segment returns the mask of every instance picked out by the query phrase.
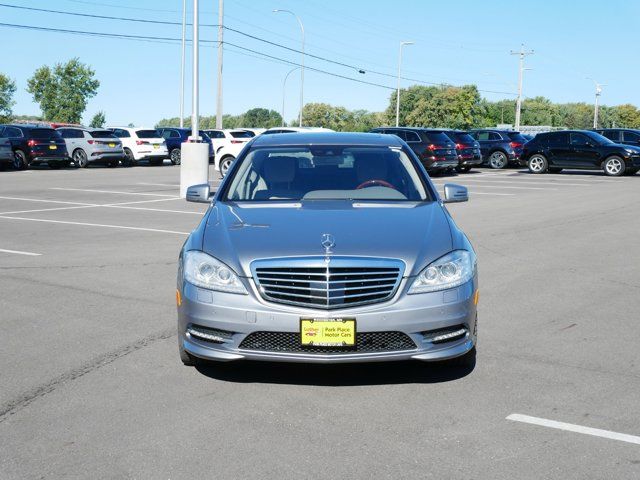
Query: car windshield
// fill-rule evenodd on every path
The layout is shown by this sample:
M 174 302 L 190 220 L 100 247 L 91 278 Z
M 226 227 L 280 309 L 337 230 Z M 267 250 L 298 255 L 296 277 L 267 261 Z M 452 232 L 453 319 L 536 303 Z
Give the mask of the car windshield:
M 510 139 L 514 142 L 523 143 L 523 144 L 527 142 L 529 140 L 528 139 L 518 132 L 509 132 L 508 135 Z
M 253 137 L 255 133 L 248 131 L 231 131 L 230 134 L 235 138 L 244 138 L 248 139 Z
M 424 201 L 430 198 L 419 172 L 403 150 L 386 147 L 306 146 L 302 147 L 265 147 L 252 149 L 235 169 L 224 200 L 231 201 L 264 201 L 325 200 Z
M 595 132 L 590 131 L 586 131 L 582 133 L 584 133 L 592 139 L 599 144 L 603 145 L 606 144 L 613 144 L 616 142 L 614 142 L 608 138 Z
M 116 138 L 112 131 L 105 130 L 101 130 L 97 131 L 93 131 L 89 132 L 90 136 L 94 138 Z
M 140 138 L 157 138 L 161 137 L 161 136 L 157 130 L 139 130 L 135 132 L 139 139 Z
M 428 142 L 432 144 L 441 145 L 446 144 L 451 142 L 451 140 L 445 133 L 441 132 L 423 132 Z
M 467 133 L 463 132 L 448 132 L 447 134 L 455 143 L 460 144 L 466 144 L 473 145 L 477 141 Z
M 53 129 L 32 129 L 29 135 L 31 138 L 38 139 L 54 139 L 61 138 L 59 132 Z

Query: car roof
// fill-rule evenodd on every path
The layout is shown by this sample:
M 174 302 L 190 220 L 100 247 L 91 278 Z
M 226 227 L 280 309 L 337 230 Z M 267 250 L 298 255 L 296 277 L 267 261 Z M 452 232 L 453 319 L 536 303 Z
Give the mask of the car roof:
M 53 128 L 49 126 L 44 126 L 33 124 L 2 124 L 0 126 L 7 127 L 23 128 L 28 129 L 49 129 L 53 130 Z
M 257 136 L 252 143 L 253 146 L 279 146 L 322 145 L 371 146 L 391 146 L 402 147 L 402 141 L 397 137 L 393 135 L 389 135 L 370 133 L 325 132 L 301 132 L 297 133 L 287 133 Z

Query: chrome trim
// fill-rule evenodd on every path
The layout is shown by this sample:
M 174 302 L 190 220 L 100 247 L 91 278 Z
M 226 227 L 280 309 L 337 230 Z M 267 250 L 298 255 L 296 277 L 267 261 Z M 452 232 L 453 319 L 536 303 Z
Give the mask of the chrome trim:
M 406 267 L 403 260 L 363 257 L 315 256 L 305 257 L 262 259 L 253 261 L 250 266 L 253 279 L 262 298 L 268 302 L 300 306 L 317 309 L 344 309 L 369 304 L 386 302 L 396 294 Z M 356 301 L 345 303 L 346 299 L 356 299 Z M 369 292 L 377 288 L 380 292 Z M 346 271 L 342 269 L 354 269 L 354 271 Z M 382 295 L 380 298 L 367 298 Z

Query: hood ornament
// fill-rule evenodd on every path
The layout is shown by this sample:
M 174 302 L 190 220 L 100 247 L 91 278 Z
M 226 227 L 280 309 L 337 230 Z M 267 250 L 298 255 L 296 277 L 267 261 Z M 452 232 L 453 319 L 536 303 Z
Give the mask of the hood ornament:
M 326 234 L 322 234 L 322 238 L 321 243 L 322 247 L 324 247 L 326 256 L 327 255 L 332 254 L 332 250 L 335 246 L 335 238 L 333 235 L 325 233 Z

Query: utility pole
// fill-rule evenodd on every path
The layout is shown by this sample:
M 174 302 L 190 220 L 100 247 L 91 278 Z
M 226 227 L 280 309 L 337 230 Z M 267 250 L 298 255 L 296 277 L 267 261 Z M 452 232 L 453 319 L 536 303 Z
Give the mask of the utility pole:
M 516 105 L 515 124 L 514 126 L 515 130 L 519 130 L 520 126 L 521 113 L 522 99 L 522 94 L 523 72 L 529 69 L 525 69 L 524 64 L 524 60 L 526 56 L 535 54 L 533 50 L 525 51 L 524 48 L 524 44 L 522 44 L 520 50 L 521 51 L 511 51 L 510 54 L 519 56 L 519 65 L 518 88 L 518 95 Z
M 606 86 L 605 84 L 601 84 L 589 77 L 586 78 L 593 81 L 595 86 L 595 103 L 594 114 L 593 129 L 598 128 L 599 112 L 599 98 L 602 92 L 602 87 Z
M 224 22 L 224 0 L 219 0 L 218 13 L 218 61 L 217 84 L 217 96 L 216 119 L 216 129 L 222 129 L 223 123 L 223 44 Z
M 184 128 L 184 104 L 185 82 L 185 64 L 186 42 L 186 6 L 187 0 L 183 0 L 182 21 L 182 32 L 181 55 L 181 83 L 180 106 L 180 113 L 179 124 L 180 128 Z
M 401 75 L 402 55 L 403 47 L 407 45 L 412 45 L 415 43 L 411 41 L 402 41 L 400 43 L 398 65 L 398 70 L 396 104 L 396 127 L 400 126 L 399 125 L 400 101 Z

